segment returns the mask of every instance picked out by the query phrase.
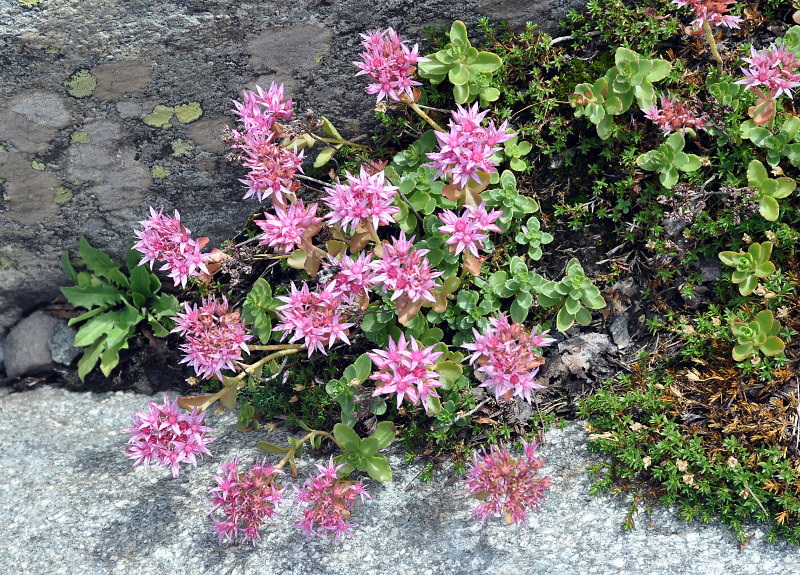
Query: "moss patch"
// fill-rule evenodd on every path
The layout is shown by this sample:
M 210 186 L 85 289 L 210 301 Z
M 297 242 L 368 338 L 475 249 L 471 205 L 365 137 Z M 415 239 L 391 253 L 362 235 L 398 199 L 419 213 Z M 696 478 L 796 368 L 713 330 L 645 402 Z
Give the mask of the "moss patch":
M 146 116 L 143 121 L 146 125 L 154 127 L 159 127 L 166 129 L 171 126 L 170 121 L 176 108 L 160 105 L 156 105 L 151 113 Z
M 40 171 L 44 171 L 46 167 L 47 166 L 43 163 L 35 161 L 31 162 L 31 167 L 35 170 Z
M 83 131 L 76 131 L 71 134 L 71 138 L 70 140 L 71 144 L 85 144 L 90 143 L 90 139 L 88 133 Z
M 170 143 L 173 150 L 172 156 L 175 157 L 189 156 L 194 146 L 191 142 L 182 139 L 178 139 Z
M 69 201 L 73 196 L 73 192 L 67 188 L 63 187 L 59 187 L 57 188 L 51 188 L 52 191 L 54 191 L 54 197 L 53 201 L 57 204 L 63 204 Z
M 155 165 L 151 171 L 151 174 L 153 178 L 158 180 L 162 180 L 171 174 L 171 171 L 160 165 Z
M 20 3 L 25 6 L 29 8 L 33 7 L 43 2 L 43 0 L 19 0 Z
M 175 117 L 182 123 L 187 124 L 196 120 L 202 116 L 203 112 L 199 102 L 189 102 L 189 103 L 176 106 L 174 109 Z
M 14 261 L 11 259 L 5 256 L 0 256 L 0 269 L 6 269 L 10 268 L 14 265 Z
M 73 74 L 65 83 L 68 89 L 68 93 L 75 98 L 84 98 L 90 96 L 96 88 L 97 82 L 96 78 L 87 70 L 83 69 Z

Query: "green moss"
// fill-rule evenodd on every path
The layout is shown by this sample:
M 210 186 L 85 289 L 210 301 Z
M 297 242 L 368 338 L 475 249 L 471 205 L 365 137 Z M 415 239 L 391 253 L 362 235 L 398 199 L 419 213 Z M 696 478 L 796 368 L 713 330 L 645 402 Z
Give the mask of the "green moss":
M 151 113 L 146 116 L 143 121 L 146 125 L 154 127 L 159 127 L 166 129 L 171 126 L 170 121 L 175 111 L 175 108 L 161 105 L 156 105 Z
M 73 196 L 72 191 L 67 188 L 63 187 L 59 187 L 57 188 L 51 188 L 51 191 L 54 191 L 54 197 L 53 201 L 57 204 L 63 204 L 69 201 Z
M 43 163 L 35 161 L 31 162 L 31 167 L 35 170 L 40 171 L 44 171 L 46 167 L 47 166 Z
M 201 117 L 203 112 L 199 102 L 189 102 L 189 103 L 176 106 L 174 110 L 175 115 L 179 122 L 186 124 L 190 123 Z
M 43 2 L 43 0 L 19 0 L 20 3 L 25 6 L 29 8 L 33 7 Z
M 10 268 L 14 265 L 14 261 L 12 259 L 5 256 L 0 256 L 0 269 L 6 269 Z
M 172 156 L 174 157 L 189 156 L 194 146 L 191 142 L 181 139 L 177 139 L 171 143 L 173 151 Z
M 54 47 L 47 48 L 45 52 L 50 55 L 58 54 L 59 52 L 58 48 Z
M 76 98 L 84 98 L 90 96 L 93 92 L 97 84 L 97 79 L 86 69 L 80 70 L 72 75 L 69 80 L 64 83 L 67 87 L 70 95 Z
M 153 178 L 158 180 L 162 180 L 171 174 L 171 171 L 160 165 L 155 165 L 151 171 L 151 174 Z
M 70 140 L 72 144 L 79 144 L 79 143 L 83 144 L 90 143 L 90 139 L 87 132 L 81 131 L 76 131 L 71 134 L 71 140 Z

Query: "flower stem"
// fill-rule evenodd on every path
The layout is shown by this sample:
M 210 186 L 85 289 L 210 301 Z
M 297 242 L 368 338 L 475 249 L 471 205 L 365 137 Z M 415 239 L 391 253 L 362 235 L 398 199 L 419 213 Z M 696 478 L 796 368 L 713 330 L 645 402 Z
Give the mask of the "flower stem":
M 703 23 L 703 29 L 711 51 L 712 55 L 718 64 L 717 68 L 720 73 L 724 72 L 723 71 L 723 62 L 718 50 L 710 24 L 706 19 Z
M 240 374 L 236 376 L 235 380 L 242 381 L 247 374 L 251 373 L 271 360 L 296 353 L 302 348 L 298 343 L 290 346 L 287 343 L 287 346 L 280 350 L 266 356 L 260 359 L 256 362 L 245 368 Z M 257 346 L 253 346 L 254 350 Z
M 431 119 L 425 111 L 424 111 L 414 102 L 407 102 L 412 109 L 430 125 L 437 131 L 444 132 L 444 131 L 435 121 Z

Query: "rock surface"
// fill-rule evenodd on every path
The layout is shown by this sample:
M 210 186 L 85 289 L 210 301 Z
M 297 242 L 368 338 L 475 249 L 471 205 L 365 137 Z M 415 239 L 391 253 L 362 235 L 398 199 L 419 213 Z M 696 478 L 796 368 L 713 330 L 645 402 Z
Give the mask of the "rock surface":
M 58 261 L 65 248 L 75 251 L 80 235 L 119 260 L 134 241 L 132 230 L 151 205 L 180 210 L 186 225 L 198 236 L 211 237 L 210 249 L 235 232 L 258 206 L 253 200 L 242 201 L 241 170 L 228 163 L 219 136 L 225 125 L 232 125 L 231 100 L 257 83 L 284 82 L 299 111 L 309 108 L 330 118 L 346 138 L 367 134 L 375 125 L 373 117 L 374 97 L 364 94 L 365 82 L 353 80 L 362 32 L 392 26 L 411 43 L 426 41 L 425 25 L 449 26 L 454 19 L 464 19 L 473 37 L 478 36 L 477 18 L 508 19 L 519 30 L 528 19 L 555 33 L 557 21 L 568 8 L 582 6 L 582 0 L 519 1 L 466 0 L 456 3 L 443 0 L 396 0 L 378 3 L 365 0 L 273 2 L 211 0 L 157 3 L 134 0 L 46 0 L 31 8 L 13 0 L 0 4 L 0 46 L 4 55 L 0 89 L 0 290 L 0 334 L 41 303 L 58 296 L 58 286 L 67 284 Z
M 20 322 L 10 331 L 4 344 L 5 366 L 7 376 L 11 378 L 23 375 L 46 371 L 53 367 L 53 360 L 48 343 L 59 322 L 59 320 L 41 311 L 37 311 Z
M 590 496 L 587 467 L 601 459 L 585 450 L 586 436 L 579 421 L 548 433 L 540 452 L 553 483 L 539 512 L 531 517 L 529 529 L 507 528 L 501 519 L 490 520 L 482 527 L 469 517 L 474 503 L 447 470 L 440 473 L 427 485 L 414 476 L 427 461 L 405 465 L 402 448 L 390 447 L 388 455 L 394 470 L 394 480 L 385 484 L 365 481 L 373 500 L 353 508 L 356 538 L 307 540 L 291 527 L 295 522 L 288 507 L 261 531 L 263 540 L 256 546 L 220 545 L 211 530 L 206 499 L 220 464 L 237 455 L 250 462 L 263 456 L 255 447 L 256 440 L 284 441 L 285 431 L 237 433 L 233 414 L 207 417 L 219 437 L 210 446 L 213 456 L 200 462 L 197 469 L 184 468 L 175 480 L 167 469 L 134 469 L 122 453 L 131 412 L 146 408 L 148 398 L 129 393 L 79 394 L 45 386 L 19 395 L 0 390 L 0 466 L 4 470 L 0 490 L 0 519 L 7 534 L 0 555 L 0 575 L 24 573 L 148 574 L 249 573 L 324 574 L 457 574 L 480 573 L 573 575 L 580 574 L 672 575 L 679 572 L 700 575 L 774 575 L 800 572 L 798 550 L 783 543 L 770 546 L 763 542 L 764 529 L 754 525 L 746 529 L 755 538 L 740 552 L 734 535 L 722 526 L 680 522 L 672 510 L 655 509 L 651 518 L 638 516 L 636 530 L 627 534 L 619 529 L 627 507 L 620 499 Z M 306 455 L 297 463 L 302 477 L 325 459 Z

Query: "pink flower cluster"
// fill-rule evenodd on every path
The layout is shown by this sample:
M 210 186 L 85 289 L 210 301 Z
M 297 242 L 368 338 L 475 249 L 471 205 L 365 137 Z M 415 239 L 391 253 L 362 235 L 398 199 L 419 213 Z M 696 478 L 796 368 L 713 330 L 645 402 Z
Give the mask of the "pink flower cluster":
M 333 292 L 336 297 L 342 297 L 348 300 L 355 298 L 364 298 L 368 296 L 371 287 L 375 284 L 371 253 L 362 252 L 354 259 L 343 254 L 339 260 L 329 255 L 330 260 L 329 270 L 336 268 L 339 270 L 331 279 L 335 281 Z
M 644 110 L 644 115 L 658 125 L 663 131 L 667 133 L 688 128 L 695 128 L 705 130 L 707 119 L 705 116 L 697 117 L 695 113 L 690 106 L 674 97 L 669 97 L 663 94 L 660 97 L 661 107 L 660 109 L 654 104 L 651 108 Z
M 704 22 L 708 22 L 713 27 L 724 26 L 730 28 L 739 29 L 738 24 L 742 22 L 742 18 L 727 14 L 730 9 L 730 5 L 735 4 L 737 0 L 673 0 L 672 3 L 680 7 L 686 6 L 690 6 L 694 12 L 696 17 L 691 26 L 695 31 L 699 31 L 704 27 Z
M 491 319 L 484 336 L 473 328 L 475 342 L 462 346 L 473 353 L 470 357 L 470 364 L 477 362 L 476 372 L 486 377 L 479 387 L 493 388 L 498 401 L 503 396 L 519 396 L 531 403 L 531 392 L 545 387 L 536 383 L 534 379 L 540 365 L 544 363 L 539 350 L 556 340 L 546 337 L 547 331 L 539 332 L 536 326 L 530 334 L 526 332 L 523 325 L 518 323 L 510 324 L 507 318 L 502 313 L 497 317 Z
M 736 84 L 744 84 L 749 88 L 754 89 L 760 86 L 765 86 L 767 91 L 767 97 L 776 98 L 784 94 L 792 98 L 791 89 L 800 86 L 800 63 L 796 54 L 788 51 L 784 48 L 772 44 L 767 48 L 757 51 L 751 46 L 751 57 L 741 59 L 750 64 L 749 68 L 741 68 L 745 78 L 737 81 Z
M 360 34 L 363 39 L 362 45 L 367 49 L 361 54 L 362 62 L 353 62 L 360 70 L 355 76 L 367 74 L 373 82 L 366 89 L 366 94 L 377 94 L 377 103 L 386 98 L 392 100 L 399 101 L 403 94 L 414 100 L 412 87 L 422 84 L 412 79 L 418 62 L 429 60 L 418 56 L 418 46 L 409 49 L 404 41 L 400 40 L 396 32 L 390 27 L 383 31 L 377 31 L 366 34 Z
M 411 303 L 424 299 L 431 302 L 435 301 L 432 291 L 436 286 L 434 279 L 442 274 L 430 265 L 425 255 L 430 250 L 413 248 L 414 235 L 409 241 L 402 230 L 398 238 L 393 238 L 393 243 L 385 243 L 382 248 L 382 258 L 372 263 L 376 274 L 373 278 L 374 282 L 382 286 L 385 290 L 393 292 L 391 299 L 393 301 L 404 296 Z
M 215 439 L 206 435 L 214 429 L 203 425 L 205 413 L 197 413 L 196 407 L 191 414 L 182 413 L 176 401 L 171 403 L 165 394 L 163 406 L 151 401 L 147 413 L 139 411 L 131 415 L 133 426 L 121 430 L 132 435 L 127 444 L 127 456 L 135 460 L 134 467 L 143 463 L 146 470 L 152 460 L 157 466 L 169 466 L 174 477 L 178 477 L 180 464 L 185 462 L 197 467 L 196 453 L 202 458 L 204 454 L 212 455 L 206 446 Z
M 502 210 L 494 210 L 488 214 L 486 210 L 485 201 L 478 206 L 465 205 L 465 210 L 460 217 L 448 209 L 438 216 L 445 225 L 438 228 L 439 233 L 451 235 L 445 243 L 451 246 L 451 250 L 457 255 L 465 250 L 477 258 L 479 249 L 483 247 L 483 240 L 487 239 L 489 231 L 500 233 L 501 229 L 493 223 L 503 214 Z
M 435 388 L 443 386 L 438 373 L 430 368 L 442 356 L 442 352 L 433 351 L 434 345 L 423 349 L 413 337 L 408 342 L 402 332 L 396 343 L 390 336 L 387 350 L 375 350 L 367 353 L 378 370 L 369 377 L 379 383 L 372 395 L 376 396 L 396 393 L 398 409 L 405 397 L 415 406 L 421 401 L 426 411 L 429 411 L 429 397 L 441 397 L 435 392 Z
M 326 188 L 327 197 L 322 200 L 327 204 L 331 211 L 326 217 L 333 223 L 340 223 L 343 230 L 354 233 L 359 223 L 370 223 L 375 230 L 381 225 L 389 225 L 395 223 L 392 216 L 400 211 L 398 207 L 392 206 L 398 187 L 387 184 L 385 180 L 385 175 L 382 170 L 371 175 L 362 165 L 358 178 L 346 171 L 347 185 L 342 185 L 338 179 L 333 188 Z
M 310 248 L 312 238 L 320 231 L 323 219 L 316 216 L 318 204 L 314 203 L 307 207 L 299 198 L 285 210 L 275 205 L 275 215 L 264 212 L 265 220 L 254 220 L 254 223 L 264 231 L 259 243 L 274 248 L 276 252 L 289 253 L 296 248 Z
M 490 175 L 498 164 L 490 159 L 499 148 L 499 144 L 513 137 L 514 133 L 506 133 L 508 122 L 503 122 L 498 129 L 491 120 L 489 126 L 484 128 L 481 123 L 488 111 L 480 111 L 477 103 L 470 108 L 465 109 L 459 105 L 457 111 L 452 111 L 452 119 L 449 124 L 449 132 L 435 132 L 441 151 L 427 154 L 431 162 L 424 165 L 437 169 L 435 179 L 444 175 L 450 178 L 450 182 L 453 187 L 462 189 L 472 180 L 480 183 L 479 171 Z
M 162 270 L 169 270 L 169 277 L 173 278 L 175 286 L 180 285 L 185 287 L 189 277 L 199 276 L 200 272 L 209 273 L 205 262 L 210 254 L 200 253 L 208 238 L 197 240 L 191 239 L 191 231 L 180 223 L 180 214 L 176 209 L 174 218 L 162 214 L 163 208 L 157 212 L 150 206 L 151 218 L 138 222 L 144 229 L 133 231 L 139 240 L 133 247 L 144 255 L 139 264 L 143 265 L 149 262 L 151 271 L 155 261 L 163 262 Z
M 265 92 L 258 85 L 256 93 L 245 90 L 243 94 L 244 103 L 234 101 L 234 113 L 239 116 L 244 128 L 244 132 L 232 131 L 233 139 L 232 148 L 243 151 L 243 165 L 250 170 L 246 178 L 239 180 L 248 186 L 248 190 L 243 199 L 256 196 L 260 203 L 271 196 L 277 204 L 285 204 L 285 196 L 294 197 L 294 193 L 299 186 L 295 179 L 297 172 L 302 172 L 302 161 L 303 155 L 279 146 L 274 140 L 279 129 L 276 125 L 276 119 L 291 120 L 293 116 L 293 104 L 291 99 L 284 100 L 284 86 L 272 83 L 269 90 Z
M 303 339 L 302 347 L 307 348 L 309 358 L 315 349 L 327 355 L 324 345 L 331 347 L 337 339 L 349 344 L 347 330 L 354 323 L 344 323 L 340 306 L 340 298 L 336 294 L 336 280 L 315 291 L 310 291 L 308 284 L 304 282 L 300 290 L 292 283 L 289 296 L 280 296 L 276 298 L 286 303 L 276 309 L 281 323 L 273 329 L 283 332 L 281 341 L 291 334 L 289 342 L 294 342 Z
M 207 379 L 213 376 L 222 379 L 221 369 L 234 370 L 233 360 L 241 361 L 241 351 L 250 354 L 246 342 L 253 337 L 247 334 L 238 312 L 229 311 L 228 303 L 224 295 L 221 303 L 211 296 L 202 299 L 199 309 L 196 303 L 191 307 L 188 302 L 184 302 L 185 311 L 172 318 L 177 325 L 171 332 L 177 332 L 186 337 L 187 343 L 180 346 L 186 354 L 180 363 L 187 363 L 192 366 L 199 377 Z
M 351 516 L 351 510 L 356 500 L 360 497 L 362 504 L 370 496 L 360 481 L 339 480 L 336 473 L 344 464 L 335 466 L 332 458 L 327 466 L 315 464 L 319 471 L 318 476 L 310 475 L 301 488 L 293 486 L 297 493 L 294 502 L 298 505 L 296 515 L 300 521 L 292 527 L 302 530 L 308 539 L 313 535 L 325 538 L 328 532 L 333 532 L 335 542 L 344 534 L 354 536 L 351 529 L 357 525 L 345 523 Z
M 543 467 L 543 463 L 535 454 L 537 447 L 536 441 L 528 443 L 523 440 L 524 454 L 515 459 L 508 452 L 504 446 L 491 446 L 489 453 L 484 449 L 482 455 L 475 454 L 474 462 L 467 472 L 466 489 L 483 502 L 473 510 L 472 515 L 484 522 L 488 516 L 502 516 L 508 525 L 527 524 L 527 512 L 537 510 L 547 488 L 551 486 L 550 478 L 539 475 L 539 470 Z
M 276 469 L 264 459 L 261 464 L 254 464 L 248 472 L 239 473 L 239 460 L 235 456 L 232 461 L 221 466 L 221 474 L 213 476 L 217 483 L 217 487 L 211 489 L 209 502 L 214 503 L 210 514 L 214 524 L 212 529 L 218 533 L 220 544 L 225 539 L 230 542 L 237 538 L 240 528 L 244 533 L 242 545 L 250 538 L 255 547 L 256 539 L 261 539 L 259 530 L 266 518 L 272 520 L 277 513 L 277 504 L 289 502 L 281 498 L 285 488 L 276 488 L 273 481 L 276 474 L 284 472 Z M 219 510 L 225 516 L 221 521 L 213 515 Z

